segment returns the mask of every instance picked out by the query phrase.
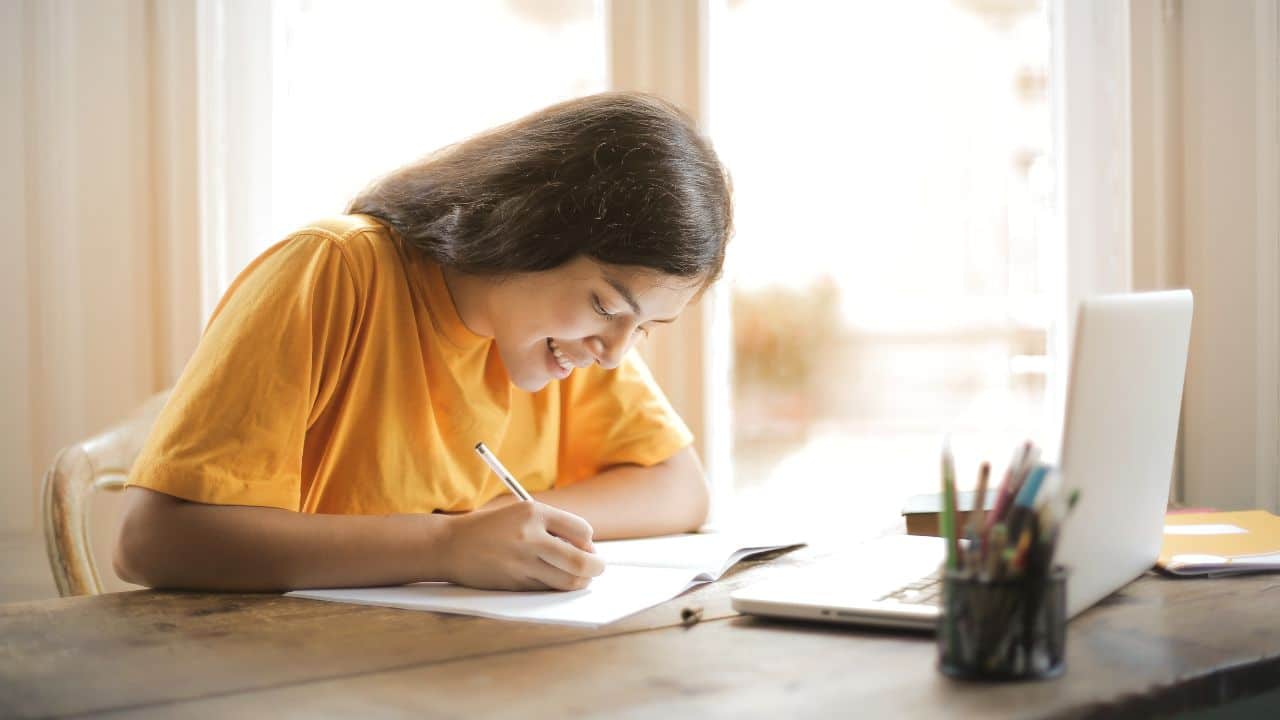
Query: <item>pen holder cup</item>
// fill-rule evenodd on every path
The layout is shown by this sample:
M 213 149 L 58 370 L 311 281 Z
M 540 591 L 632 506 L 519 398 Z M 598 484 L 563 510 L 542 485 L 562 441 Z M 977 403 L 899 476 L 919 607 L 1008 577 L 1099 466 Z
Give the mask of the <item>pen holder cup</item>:
M 969 680 L 1031 680 L 1057 677 L 1065 670 L 1066 570 L 1057 565 L 1049 573 L 1026 577 L 993 580 L 976 577 L 971 573 L 953 570 L 944 571 L 942 612 L 937 629 L 939 668 L 947 676 Z

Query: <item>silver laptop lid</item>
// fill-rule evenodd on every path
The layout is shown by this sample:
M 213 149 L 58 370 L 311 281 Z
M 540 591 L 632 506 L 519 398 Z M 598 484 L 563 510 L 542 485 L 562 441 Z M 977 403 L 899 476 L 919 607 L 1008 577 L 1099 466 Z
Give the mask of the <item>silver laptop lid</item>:
M 1082 302 L 1079 312 L 1068 386 L 1060 463 L 1063 489 L 1081 488 L 1080 502 L 1062 528 L 1056 560 L 1073 569 L 1068 584 L 1068 617 L 1074 616 L 1150 568 L 1158 556 L 1171 479 L 1192 318 L 1193 298 L 1189 290 L 1100 296 Z

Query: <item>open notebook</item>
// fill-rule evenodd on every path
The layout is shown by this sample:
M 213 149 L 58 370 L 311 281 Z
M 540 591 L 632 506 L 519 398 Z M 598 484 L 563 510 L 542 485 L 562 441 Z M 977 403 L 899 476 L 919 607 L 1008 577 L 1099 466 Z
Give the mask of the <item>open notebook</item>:
M 736 562 L 751 555 L 797 545 L 791 542 L 765 544 L 747 539 L 738 534 L 704 533 L 595 543 L 597 553 L 605 560 L 606 568 L 587 588 L 575 591 L 505 591 L 481 590 L 440 582 L 430 582 L 388 587 L 307 590 L 288 592 L 289 596 L 330 601 L 455 613 L 502 619 L 564 624 L 591 627 L 607 624 L 675 597 L 693 585 L 716 580 Z
M 1249 572 L 1280 571 L 1280 518 L 1265 511 L 1249 511 L 1171 514 L 1166 517 L 1163 540 L 1157 566 L 1164 571 L 1178 575 L 1202 575 L 1219 576 Z

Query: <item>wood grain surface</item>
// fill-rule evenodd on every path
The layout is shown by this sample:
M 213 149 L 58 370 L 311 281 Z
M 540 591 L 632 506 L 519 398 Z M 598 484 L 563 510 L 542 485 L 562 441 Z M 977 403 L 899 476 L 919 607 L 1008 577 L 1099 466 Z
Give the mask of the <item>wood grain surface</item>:
M 936 672 L 932 637 L 810 624 L 780 623 L 734 615 L 727 595 L 733 588 L 814 560 L 822 554 L 806 548 L 767 562 L 747 562 L 725 578 L 608 627 L 593 630 L 329 603 L 266 595 L 225 595 L 147 591 L 0 606 L 0 717 L 26 717 L 100 713 L 135 717 L 320 716 L 530 717 L 600 715 L 631 717 L 790 717 L 844 714 L 873 717 L 1149 717 L 1211 705 L 1280 686 L 1280 575 L 1202 581 L 1143 576 L 1069 625 L 1067 673 L 1058 680 L 1010 684 L 974 684 L 948 680 Z M 691 626 L 681 624 L 681 609 L 701 606 L 703 621 Z

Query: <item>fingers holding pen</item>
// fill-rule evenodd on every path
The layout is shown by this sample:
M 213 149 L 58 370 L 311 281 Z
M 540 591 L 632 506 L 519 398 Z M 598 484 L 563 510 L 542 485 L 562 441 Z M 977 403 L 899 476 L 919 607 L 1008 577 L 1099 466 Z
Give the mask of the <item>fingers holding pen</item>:
M 588 553 L 557 538 L 549 537 L 539 548 L 537 553 L 539 558 L 547 564 L 559 570 L 580 578 L 588 579 L 596 577 L 604 572 L 605 564 L 601 558 L 593 553 Z
M 569 512 L 541 503 L 535 503 L 541 513 L 547 530 L 550 534 L 567 542 L 585 552 L 594 553 L 594 546 L 592 541 L 594 530 L 586 520 Z
M 514 520 L 517 526 L 516 538 L 521 545 L 532 550 L 533 567 L 529 568 L 527 577 L 533 582 L 557 589 L 578 589 L 604 571 L 604 563 L 594 552 L 592 527 L 584 519 L 568 512 L 534 501 L 531 496 L 488 448 L 481 442 L 475 445 L 475 451 L 521 502 L 494 512 L 501 516 Z
M 537 557 L 550 566 L 579 578 L 591 578 L 600 575 L 604 570 L 605 565 L 602 559 L 594 553 L 594 547 L 591 541 L 592 528 L 585 520 L 573 514 L 541 503 L 528 503 L 531 523 L 528 527 L 526 536 L 536 549 Z
M 450 518 L 450 531 L 442 551 L 450 558 L 448 579 L 459 584 L 488 589 L 579 589 L 604 571 L 604 560 L 574 543 L 589 543 L 589 525 L 579 518 L 563 511 L 534 502 L 522 502 L 495 509 L 475 511 Z M 573 540 L 562 538 L 561 534 L 570 536 Z

